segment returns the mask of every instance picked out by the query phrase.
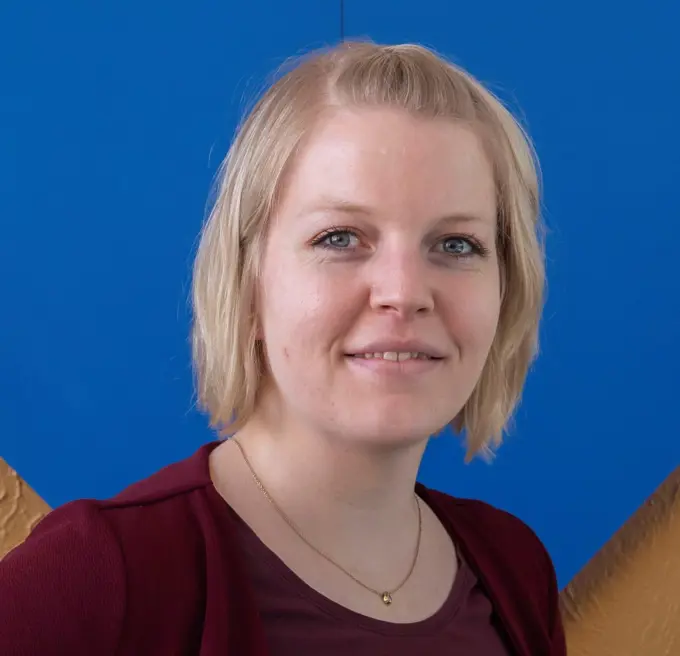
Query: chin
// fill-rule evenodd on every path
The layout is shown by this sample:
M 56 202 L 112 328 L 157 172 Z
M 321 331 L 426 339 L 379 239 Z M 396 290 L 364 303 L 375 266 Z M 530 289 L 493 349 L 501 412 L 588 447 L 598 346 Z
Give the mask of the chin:
M 345 437 L 346 442 L 350 441 L 355 444 L 359 444 L 370 450 L 374 450 L 386 453 L 411 449 L 415 447 L 420 447 L 424 448 L 431 435 L 420 431 L 415 431 L 407 433 L 402 430 L 386 431 L 372 433 L 367 430 L 365 432 L 359 433 L 355 430 L 349 438 Z
M 370 413 L 352 412 L 351 423 L 343 425 L 339 422 L 335 426 L 336 431 L 340 428 L 344 438 L 376 447 L 393 448 L 402 448 L 425 443 L 434 434 L 440 431 L 451 419 L 444 419 L 439 423 L 433 423 L 431 412 L 426 415 L 422 411 L 405 412 L 402 408 L 399 412 L 385 413 Z

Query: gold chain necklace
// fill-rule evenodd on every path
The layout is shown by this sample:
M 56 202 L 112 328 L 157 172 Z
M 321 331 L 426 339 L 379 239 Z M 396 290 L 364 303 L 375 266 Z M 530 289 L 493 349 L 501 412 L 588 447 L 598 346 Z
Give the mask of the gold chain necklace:
M 379 596 L 386 606 L 392 604 L 394 594 L 399 591 L 412 575 L 418 558 L 422 533 L 422 517 L 420 503 L 418 497 L 414 494 L 418 515 L 418 529 L 417 542 L 414 557 L 410 568 L 406 576 L 398 586 L 390 591 L 380 591 L 365 584 L 323 552 L 308 541 L 297 527 L 283 511 L 270 495 L 255 472 L 240 442 L 236 438 L 231 439 L 237 446 L 257 486 L 269 502 L 299 538 L 319 555 L 365 589 Z

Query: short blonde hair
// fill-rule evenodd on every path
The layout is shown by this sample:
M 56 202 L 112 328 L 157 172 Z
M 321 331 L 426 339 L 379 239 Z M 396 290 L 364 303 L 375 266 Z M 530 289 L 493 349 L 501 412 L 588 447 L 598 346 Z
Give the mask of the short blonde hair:
M 540 226 L 538 165 L 527 133 L 498 99 L 467 72 L 420 45 L 379 45 L 369 42 L 346 42 L 300 58 L 270 86 L 241 124 L 220 170 L 214 203 L 202 231 L 194 268 L 192 345 L 199 406 L 208 413 L 212 427 L 224 435 L 238 431 L 254 413 L 266 363 L 258 339 L 254 297 L 268 224 L 280 190 L 282 178 L 303 138 L 323 110 L 332 106 L 388 106 L 427 118 L 448 118 L 470 125 L 483 140 L 495 172 L 498 213 L 498 247 L 502 277 L 502 299 L 497 333 L 479 380 L 460 413 L 451 422 L 454 429 L 465 432 L 468 459 L 477 454 L 491 454 L 490 446 L 498 446 L 521 393 L 530 364 L 536 353 L 544 284 L 544 260 Z

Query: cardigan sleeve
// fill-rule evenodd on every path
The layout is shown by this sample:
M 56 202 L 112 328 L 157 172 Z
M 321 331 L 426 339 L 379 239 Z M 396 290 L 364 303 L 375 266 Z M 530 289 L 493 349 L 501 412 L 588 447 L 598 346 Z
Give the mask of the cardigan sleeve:
M 0 560 L 0 653 L 15 656 L 92 656 L 114 656 L 125 611 L 125 578 L 121 552 L 116 539 L 94 502 L 77 501 L 49 513 L 37 526 L 27 540 Z

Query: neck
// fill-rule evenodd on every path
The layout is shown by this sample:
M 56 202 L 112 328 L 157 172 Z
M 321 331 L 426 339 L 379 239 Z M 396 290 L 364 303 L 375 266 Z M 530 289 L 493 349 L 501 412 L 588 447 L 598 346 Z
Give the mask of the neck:
M 354 438 L 350 441 L 318 433 L 292 422 L 282 422 L 279 416 L 274 423 L 261 414 L 252 419 L 236 436 L 246 453 L 254 472 L 277 504 L 301 529 L 328 539 L 334 536 L 342 542 L 347 535 L 362 536 L 370 541 L 370 534 L 395 535 L 403 531 L 405 523 L 410 529 L 415 508 L 414 491 L 418 470 L 427 440 L 406 445 L 377 447 L 368 440 Z

